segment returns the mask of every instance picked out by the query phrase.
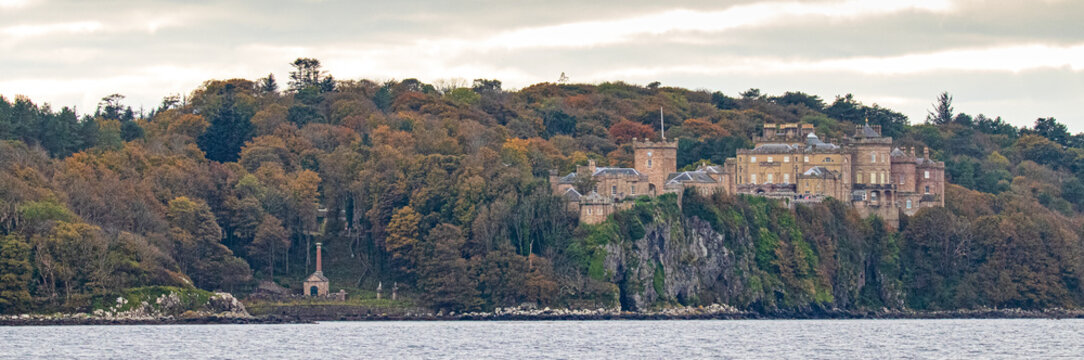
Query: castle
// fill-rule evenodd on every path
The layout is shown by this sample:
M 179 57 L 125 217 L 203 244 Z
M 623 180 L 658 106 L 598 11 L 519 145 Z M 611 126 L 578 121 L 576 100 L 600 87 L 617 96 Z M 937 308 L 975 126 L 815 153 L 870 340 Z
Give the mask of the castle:
M 613 212 L 631 208 L 631 198 L 669 193 L 683 194 L 687 187 L 707 196 L 717 192 L 732 194 L 747 194 L 781 199 L 788 205 L 819 202 L 829 197 L 849 203 L 863 216 L 877 215 L 893 226 L 897 226 L 901 212 L 911 216 L 922 207 L 944 206 L 944 163 L 930 160 L 928 148 L 920 155 L 913 149 L 893 148 L 892 138 L 882 136 L 879 125 L 857 125 L 854 134 L 841 140 L 839 144 L 822 141 L 815 133 L 812 124 L 765 124 L 762 135 L 754 138 L 755 146 L 751 149 L 741 149 L 721 166 L 702 166 L 693 171 L 676 172 L 677 143 L 661 137 L 660 141 L 633 139 L 634 168 L 597 167 L 594 160 L 565 176 L 559 178 L 555 171 L 551 172 L 550 181 L 554 193 L 566 200 L 570 209 L 579 212 L 581 222 L 591 224 L 603 222 Z

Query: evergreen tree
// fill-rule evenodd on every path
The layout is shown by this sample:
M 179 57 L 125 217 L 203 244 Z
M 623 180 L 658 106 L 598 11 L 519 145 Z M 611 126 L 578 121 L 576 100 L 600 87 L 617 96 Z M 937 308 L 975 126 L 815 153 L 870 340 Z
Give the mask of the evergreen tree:
M 221 162 L 237 161 L 242 145 L 251 138 L 253 129 L 251 121 L 252 113 L 251 109 L 239 103 L 236 98 L 236 86 L 232 83 L 226 83 L 224 87 L 221 102 L 213 114 L 209 114 L 211 126 L 198 140 L 199 147 L 205 152 L 208 159 Z
M 927 122 L 938 125 L 948 124 L 953 121 L 954 117 L 952 104 L 953 98 L 948 92 L 942 92 L 938 97 L 937 101 L 934 105 L 934 108 L 928 112 L 927 118 Z

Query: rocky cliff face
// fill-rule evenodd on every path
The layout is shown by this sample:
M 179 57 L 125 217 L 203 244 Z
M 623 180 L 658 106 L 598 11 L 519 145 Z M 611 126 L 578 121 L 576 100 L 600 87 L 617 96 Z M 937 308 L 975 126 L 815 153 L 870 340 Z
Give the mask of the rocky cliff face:
M 728 198 L 690 203 L 688 197 L 681 208 L 667 200 L 641 205 L 627 212 L 617 214 L 603 228 L 612 240 L 604 245 L 606 279 L 619 287 L 621 305 L 624 310 L 640 311 L 677 306 L 728 304 L 740 309 L 761 312 L 789 312 L 812 313 L 837 309 L 898 308 L 901 304 L 892 279 L 885 276 L 879 268 L 892 268 L 878 259 L 891 257 L 879 252 L 888 237 L 876 234 L 859 218 L 830 204 L 796 211 L 765 200 Z
M 607 255 L 605 265 L 608 272 L 614 274 L 613 280 L 620 286 L 622 307 L 628 310 L 645 310 L 657 302 L 676 302 L 685 305 L 712 301 L 711 297 L 724 297 L 741 292 L 740 282 L 734 281 L 737 259 L 732 251 L 726 247 L 724 235 L 713 231 L 707 223 L 696 217 L 685 221 L 656 223 L 648 226 L 644 237 L 632 242 L 611 243 L 606 245 Z

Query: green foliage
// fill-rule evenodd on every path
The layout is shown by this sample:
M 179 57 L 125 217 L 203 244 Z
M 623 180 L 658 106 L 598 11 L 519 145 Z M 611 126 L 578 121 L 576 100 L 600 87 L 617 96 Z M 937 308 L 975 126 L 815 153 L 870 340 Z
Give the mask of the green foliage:
M 29 290 L 32 277 L 32 267 L 29 259 L 31 246 L 17 235 L 0 236 L 0 314 L 18 313 L 27 310 L 31 302 L 31 298 Z

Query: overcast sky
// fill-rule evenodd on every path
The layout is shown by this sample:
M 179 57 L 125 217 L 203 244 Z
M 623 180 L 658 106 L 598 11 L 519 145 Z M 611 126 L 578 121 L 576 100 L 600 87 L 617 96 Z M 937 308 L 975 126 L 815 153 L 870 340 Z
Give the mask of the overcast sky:
M 293 59 L 314 56 L 338 79 L 403 79 L 498 78 L 510 89 L 557 79 L 563 71 L 574 82 L 622 81 L 643 84 L 658 80 L 665 85 L 722 91 L 732 96 L 752 87 L 772 95 L 788 91 L 804 91 L 831 101 L 837 95 L 852 93 L 865 104 L 875 103 L 906 113 L 913 123 L 921 123 L 937 94 L 948 90 L 955 98 L 956 111 L 1002 117 L 1017 125 L 1032 124 L 1037 117 L 1056 117 L 1074 132 L 1084 132 L 1084 1 L 1058 0 L 692 1 L 475 0 L 375 1 L 122 1 L 0 0 L 0 95 L 22 94 L 55 107 L 75 105 L 81 113 L 92 112 L 100 97 L 121 92 L 133 108 L 156 106 L 165 95 L 189 93 L 206 79 L 257 78 L 273 72 L 284 84 Z

